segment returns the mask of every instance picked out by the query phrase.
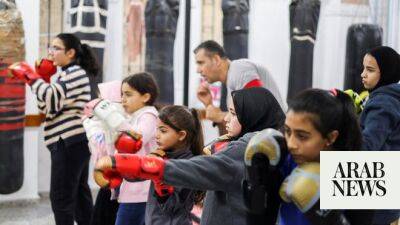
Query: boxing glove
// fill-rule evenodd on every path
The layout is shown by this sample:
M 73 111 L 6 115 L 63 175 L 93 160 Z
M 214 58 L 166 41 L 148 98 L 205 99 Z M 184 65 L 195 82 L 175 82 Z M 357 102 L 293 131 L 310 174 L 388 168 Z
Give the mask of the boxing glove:
M 174 188 L 172 186 L 164 184 L 164 183 L 159 180 L 153 180 L 154 188 L 155 192 L 157 196 L 163 198 L 158 200 L 165 200 L 165 197 L 167 197 L 173 194 L 174 190 Z
M 99 98 L 95 99 L 94 99 L 89 102 L 85 104 L 83 112 L 84 116 L 84 118 L 89 118 L 93 117 L 93 113 L 94 107 L 102 100 Z
M 114 105 L 109 101 L 107 100 L 100 100 L 94 105 L 93 110 L 93 114 L 101 120 L 105 122 L 105 123 L 112 131 L 116 131 L 125 123 L 126 119 L 122 112 Z
M 165 201 L 169 195 L 170 196 L 174 191 L 174 188 L 171 186 L 167 185 L 164 183 L 160 181 L 153 181 L 155 193 L 158 198 L 159 201 Z M 166 155 L 167 156 L 164 150 L 160 149 L 155 149 L 157 150 L 152 151 L 147 155 L 150 157 L 158 157 L 164 159 L 166 159 Z
M 286 143 L 283 136 L 279 131 L 272 129 L 265 129 L 252 137 L 248 144 L 245 152 L 244 159 L 246 170 L 245 178 L 243 182 L 243 191 L 245 202 L 250 211 L 254 215 L 249 215 L 248 220 L 248 224 L 275 224 L 279 210 L 279 206 L 281 201 L 279 197 L 279 188 L 284 178 L 279 169 L 287 155 L 287 150 Z
M 232 140 L 227 134 L 223 135 L 214 140 L 206 146 L 203 148 L 203 152 L 207 155 L 210 155 L 218 152 L 226 148 L 231 140 Z
M 12 76 L 23 81 L 29 85 L 32 85 L 36 80 L 41 78 L 41 76 L 34 71 L 30 65 L 25 62 L 18 62 L 9 66 L 8 68 Z
M 115 147 L 118 153 L 124 153 L 133 154 L 137 152 L 141 149 L 142 145 L 142 135 L 132 131 L 123 131 L 119 136 L 116 141 L 115 143 Z
M 113 156 L 106 156 L 100 159 L 96 164 L 96 169 L 101 170 L 113 170 L 117 172 L 122 178 L 133 180 L 137 179 L 152 180 L 163 180 L 163 176 L 165 161 L 159 157 L 149 156 L 141 156 L 134 154 L 116 154 Z M 97 183 L 101 186 L 102 181 L 101 177 Z
M 57 71 L 57 67 L 55 66 L 53 61 L 48 59 L 40 59 L 42 60 L 37 60 L 35 63 L 35 69 L 36 73 L 40 75 L 42 79 L 49 83 L 52 75 L 54 75 Z
M 115 170 L 112 166 L 111 158 L 109 157 L 102 157 L 102 158 L 98 160 L 95 166 L 94 172 L 93 175 L 95 182 L 101 187 L 116 188 L 120 186 L 123 180 L 119 172 Z
M 362 92 L 360 95 L 351 89 L 347 89 L 349 90 L 345 90 L 344 93 L 346 93 L 352 100 L 357 114 L 360 114 L 362 111 L 364 107 L 366 98 L 368 97 L 368 92 L 366 91 Z
M 342 211 L 336 210 L 321 210 L 319 204 L 320 195 L 319 172 L 320 165 L 316 162 L 311 162 L 302 164 L 295 168 L 282 184 L 280 190 L 280 197 L 286 202 L 291 202 L 295 204 L 300 211 L 304 213 L 309 222 L 314 225 L 351 225 Z

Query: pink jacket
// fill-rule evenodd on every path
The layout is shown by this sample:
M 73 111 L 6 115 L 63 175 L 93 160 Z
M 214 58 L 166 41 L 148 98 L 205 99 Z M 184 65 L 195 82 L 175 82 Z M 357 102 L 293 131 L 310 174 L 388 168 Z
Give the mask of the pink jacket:
M 156 133 L 156 125 L 158 113 L 154 106 L 145 106 L 132 114 L 129 122 L 133 127 L 135 131 L 141 133 L 143 137 L 143 146 L 140 151 L 135 154 L 142 155 L 147 155 L 151 151 L 157 148 L 155 137 Z M 147 200 L 150 184 L 150 180 L 139 182 L 129 182 L 124 180 L 120 187 L 120 192 L 118 198 L 118 202 L 123 203 L 132 203 L 147 202 Z

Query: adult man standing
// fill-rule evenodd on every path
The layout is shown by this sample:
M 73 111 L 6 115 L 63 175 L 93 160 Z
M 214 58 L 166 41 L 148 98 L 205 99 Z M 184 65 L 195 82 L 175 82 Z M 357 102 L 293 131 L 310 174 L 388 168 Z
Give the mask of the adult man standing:
M 227 86 L 227 99 L 231 97 L 231 91 L 253 87 L 264 87 L 269 90 L 270 90 L 284 111 L 286 111 L 286 103 L 282 99 L 278 87 L 270 74 L 266 68 L 247 59 L 229 60 L 226 55 L 224 49 L 216 41 L 209 40 L 200 44 L 194 51 L 197 68 L 197 72 L 206 80 L 199 87 L 197 93 L 197 97 L 206 106 L 206 118 L 218 124 L 223 123 L 226 112 L 224 112 L 219 108 L 213 105 L 211 93 L 207 83 L 221 82 Z

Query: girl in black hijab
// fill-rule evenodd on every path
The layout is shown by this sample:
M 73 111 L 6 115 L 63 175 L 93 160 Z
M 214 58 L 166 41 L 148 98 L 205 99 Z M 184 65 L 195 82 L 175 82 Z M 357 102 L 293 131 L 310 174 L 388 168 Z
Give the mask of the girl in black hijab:
M 362 150 L 383 151 L 400 150 L 400 84 L 398 83 L 400 79 L 400 59 L 398 53 L 390 47 L 382 46 L 370 50 L 364 57 L 363 63 L 364 69 L 361 75 L 363 84 L 366 89 L 370 91 L 369 98 L 360 117 L 360 123 L 363 137 Z M 400 211 L 392 210 L 381 210 L 376 212 L 374 220 L 374 225 L 384 225 L 389 224 L 399 218 Z
M 278 102 L 273 96 L 271 92 L 264 88 L 257 87 L 253 88 L 234 91 L 232 93 L 233 104 L 239 121 L 242 126 L 242 129 L 240 134 L 237 138 L 242 136 L 247 133 L 262 130 L 268 128 L 280 129 L 283 125 L 285 119 L 285 115 Z
M 261 130 L 267 128 L 271 128 L 278 129 L 282 127 L 285 119 L 285 115 L 279 104 L 270 91 L 264 88 L 254 87 L 255 88 L 244 89 L 231 92 L 231 97 L 228 101 L 228 112 L 225 118 L 227 134 L 221 136 L 214 140 L 205 147 L 204 151 L 209 152 L 213 154 L 226 148 L 230 141 L 238 139 L 247 133 Z M 238 126 L 240 126 L 240 131 L 236 133 L 233 129 Z M 232 110 L 236 116 L 236 118 L 232 118 Z

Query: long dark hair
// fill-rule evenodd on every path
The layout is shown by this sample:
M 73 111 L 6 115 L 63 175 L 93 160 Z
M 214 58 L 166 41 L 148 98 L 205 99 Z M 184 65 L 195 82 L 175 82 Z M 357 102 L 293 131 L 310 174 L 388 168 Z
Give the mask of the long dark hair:
M 76 50 L 75 51 L 75 63 L 81 66 L 89 75 L 94 76 L 98 75 L 101 69 L 96 56 L 90 46 L 86 44 L 82 44 L 79 38 L 74 35 L 75 34 L 67 33 L 61 33 L 56 36 L 56 37 L 60 39 L 63 43 L 65 47 L 65 51 L 72 49 Z
M 336 140 L 332 145 L 333 150 L 359 150 L 361 146 L 362 140 L 361 132 L 353 103 L 349 96 L 343 92 L 336 89 L 330 91 L 318 89 L 308 89 L 296 95 L 293 99 L 289 101 L 289 110 L 298 113 L 310 113 L 311 115 L 309 119 L 318 132 L 325 138 L 327 138 L 328 134 L 335 130 L 339 131 L 339 134 Z
M 186 131 L 187 135 L 185 141 L 186 145 L 191 148 L 190 149 L 193 155 L 203 155 L 205 154 L 203 150 L 204 145 L 204 141 L 202 129 L 198 113 L 195 109 L 189 109 L 185 106 L 171 105 L 165 107 L 161 109 L 158 116 L 161 121 L 169 126 L 177 132 L 182 131 Z M 194 200 L 195 204 L 201 203 L 205 195 L 205 191 L 196 191 L 194 194 Z

